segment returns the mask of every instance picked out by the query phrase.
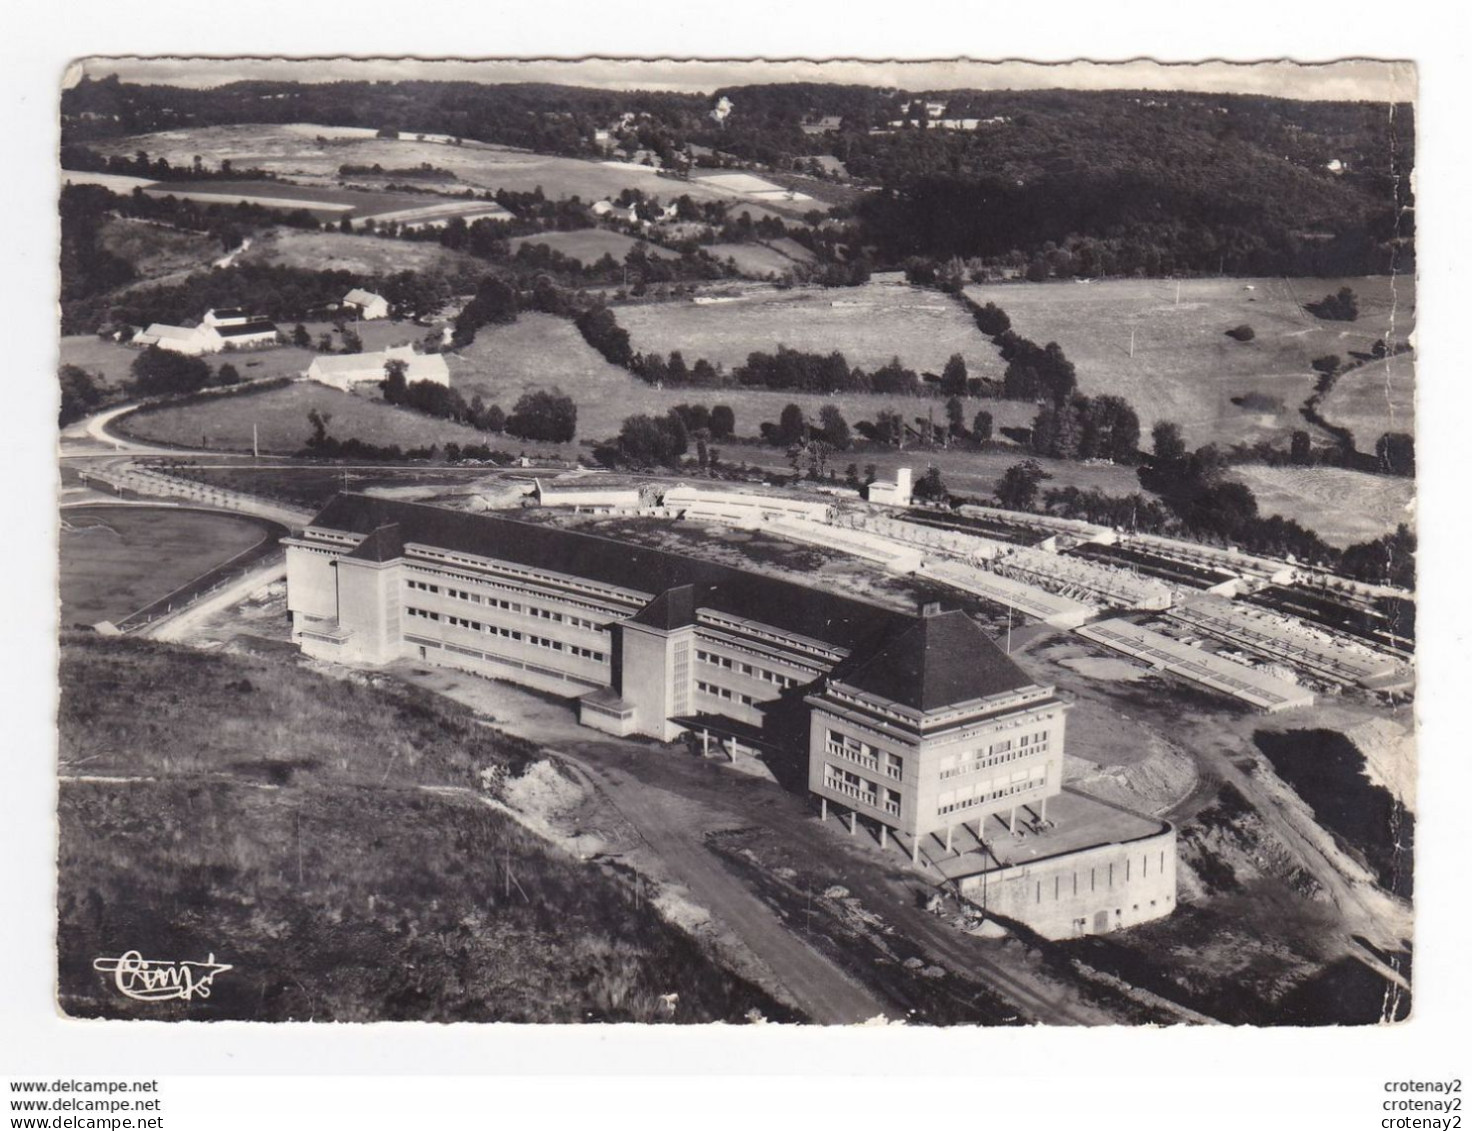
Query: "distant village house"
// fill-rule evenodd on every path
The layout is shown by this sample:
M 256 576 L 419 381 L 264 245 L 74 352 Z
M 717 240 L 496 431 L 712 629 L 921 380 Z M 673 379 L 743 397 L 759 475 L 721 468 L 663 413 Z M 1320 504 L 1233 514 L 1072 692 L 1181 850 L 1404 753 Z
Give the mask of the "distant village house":
M 344 310 L 353 312 L 359 320 L 377 320 L 389 317 L 389 306 L 387 298 L 360 288 L 354 288 L 348 292 L 342 301 L 342 306 Z
M 347 392 L 356 384 L 384 381 L 386 374 L 385 365 L 392 360 L 404 361 L 406 368 L 405 377 L 408 382 L 429 381 L 449 387 L 450 381 L 448 367 L 442 354 L 416 354 L 411 346 L 406 345 L 369 353 L 321 355 L 314 359 L 307 371 L 308 378 Z
M 155 323 L 134 336 L 132 343 L 143 346 L 152 345 L 190 356 L 219 352 L 227 348 L 240 349 L 274 345 L 278 340 L 278 330 L 274 323 L 250 315 L 238 309 L 212 309 L 206 313 L 199 327 L 187 327 Z

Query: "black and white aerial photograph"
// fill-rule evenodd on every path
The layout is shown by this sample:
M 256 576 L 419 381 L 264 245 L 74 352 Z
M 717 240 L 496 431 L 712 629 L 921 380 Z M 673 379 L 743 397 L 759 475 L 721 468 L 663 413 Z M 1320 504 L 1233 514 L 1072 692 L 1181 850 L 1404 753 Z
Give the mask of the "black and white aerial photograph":
M 46 98 L 59 115 L 55 1008 L 64 1018 L 163 1021 L 978 1027 L 1394 1027 L 1412 1016 L 1417 798 L 1416 66 L 1412 62 L 1106 63 L 148 57 L 78 57 Z

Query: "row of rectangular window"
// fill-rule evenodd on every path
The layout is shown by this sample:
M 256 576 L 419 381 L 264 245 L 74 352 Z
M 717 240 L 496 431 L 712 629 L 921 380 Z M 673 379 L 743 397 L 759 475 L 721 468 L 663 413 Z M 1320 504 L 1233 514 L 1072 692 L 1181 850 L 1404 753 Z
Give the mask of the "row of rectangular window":
M 973 796 L 961 797 L 955 796 L 959 791 L 949 791 L 940 795 L 941 801 L 937 807 L 937 813 L 943 815 L 997 800 L 1043 786 L 1046 782 L 1046 777 L 1031 777 L 1031 778 L 1005 785 L 993 787 L 993 783 L 986 783 L 989 788 L 976 792 Z M 944 801 L 949 796 L 952 801 Z
M 843 655 L 805 637 L 797 637 L 764 629 L 752 622 L 725 617 L 702 608 L 699 614 L 699 619 L 714 626 L 729 629 L 737 633 L 775 642 L 787 648 L 800 648 L 826 657 L 836 662 Z
M 825 763 L 825 788 L 853 797 L 867 804 L 896 816 L 900 814 L 901 794 L 897 791 L 886 787 L 882 788 L 876 783 L 841 767 Z
M 570 626 L 595 631 L 601 627 L 593 620 L 496 597 L 485 596 L 454 588 L 447 588 L 443 591 L 447 597 L 504 609 L 525 615 L 560 623 L 566 623 Z M 439 586 L 410 579 L 407 584 L 410 588 L 435 593 L 440 593 Z
M 750 706 L 755 704 L 753 697 L 722 687 L 702 681 L 697 681 L 696 686 L 698 691 L 728 701 L 736 701 L 743 705 Z
M 517 592 L 523 591 L 524 586 L 508 577 L 502 580 L 482 577 L 473 577 L 455 572 L 414 564 L 411 568 L 437 575 L 453 577 L 461 581 L 472 582 L 483 586 Z M 546 594 L 551 599 L 582 606 L 584 601 L 576 597 Z M 477 596 L 466 591 L 449 589 L 445 591 L 460 598 L 472 601 L 477 600 Z M 411 586 L 438 593 L 439 589 L 428 583 L 410 581 L 405 582 Z M 580 626 L 598 629 L 599 622 L 583 619 Z M 600 608 L 595 610 L 606 616 L 618 615 Z M 589 593 L 599 593 L 598 589 L 589 589 Z M 485 603 L 492 603 L 488 597 Z M 581 589 L 588 587 L 574 586 Z
M 913 719 L 909 716 L 870 698 L 865 698 L 840 692 L 830 684 L 825 693 L 837 700 L 854 704 L 866 711 L 909 724 L 913 724 Z
M 830 753 L 855 761 L 871 769 L 883 771 L 890 778 L 901 779 L 903 775 L 903 761 L 900 756 L 889 751 L 879 749 L 851 736 L 829 729 L 827 733 L 827 748 Z
M 794 678 L 740 661 L 705 651 L 697 651 L 697 659 L 702 662 L 773 684 L 780 688 L 800 686 L 800 681 Z
M 600 651 L 569 644 L 499 626 L 486 624 L 470 619 L 448 614 L 442 617 L 440 613 L 413 607 L 406 607 L 407 616 L 420 618 L 438 622 L 442 620 L 449 625 L 503 637 L 556 651 L 561 651 L 601 663 L 607 662 L 607 655 Z
M 423 557 L 441 561 L 450 561 L 479 570 L 495 570 L 509 576 L 523 577 L 553 585 L 564 586 L 599 596 L 612 592 L 628 592 L 613 590 L 609 587 L 590 582 L 568 575 L 544 573 L 518 567 L 499 560 L 470 558 L 418 546 L 415 552 Z
M 966 759 L 958 762 L 955 754 L 941 758 L 939 776 L 945 779 L 989 768 L 1024 757 L 1045 752 L 1049 746 L 1047 732 L 1036 735 L 1025 736 L 1015 749 L 1012 740 L 990 745 L 984 754 L 981 748 L 971 752 Z

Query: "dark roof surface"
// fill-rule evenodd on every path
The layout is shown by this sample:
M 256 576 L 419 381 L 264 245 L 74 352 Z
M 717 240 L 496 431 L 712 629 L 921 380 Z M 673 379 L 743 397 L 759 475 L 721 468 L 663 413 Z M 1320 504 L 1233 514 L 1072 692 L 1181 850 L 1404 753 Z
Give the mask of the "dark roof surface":
M 402 557 L 404 549 L 404 543 L 399 527 L 396 523 L 381 526 L 372 531 L 347 557 L 354 559 L 378 562 L 387 562 Z
M 222 337 L 230 337 L 277 331 L 274 323 L 264 320 L 258 320 L 241 324 L 215 327 L 215 332 Z
M 431 505 L 346 493 L 337 495 L 312 521 L 312 526 L 367 535 L 384 526 L 397 523 L 403 543 L 417 543 L 596 580 L 606 584 L 658 596 L 677 586 L 692 585 L 694 605 L 775 627 L 850 650 L 878 636 L 916 621 L 913 616 L 808 586 L 587 533 L 520 521 L 496 515 L 468 513 Z
M 667 631 L 687 626 L 695 623 L 696 602 L 695 597 L 696 591 L 694 585 L 681 585 L 663 592 L 631 618 L 634 622 Z
M 832 673 L 832 678 L 850 686 L 919 711 L 931 711 L 1035 685 L 1036 681 L 1013 662 L 969 615 L 958 610 L 917 618 L 862 654 L 851 657 Z

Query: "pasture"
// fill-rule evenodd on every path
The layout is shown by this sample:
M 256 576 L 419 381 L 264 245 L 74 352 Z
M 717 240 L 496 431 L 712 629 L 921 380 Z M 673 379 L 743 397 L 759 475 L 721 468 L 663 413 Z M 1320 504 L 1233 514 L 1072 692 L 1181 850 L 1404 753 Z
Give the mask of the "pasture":
M 591 266 L 606 254 L 621 264 L 638 241 L 622 233 L 600 228 L 592 228 L 573 231 L 541 233 L 513 238 L 509 242 L 513 253 L 524 245 L 544 245 L 587 266 Z M 646 243 L 647 253 L 652 258 L 678 258 L 677 254 L 654 244 Z
M 464 201 L 448 200 L 434 203 L 422 203 L 417 206 L 406 206 L 395 211 L 372 213 L 373 218 L 380 223 L 393 222 L 415 228 L 435 228 L 444 226 L 453 219 L 460 218 L 468 224 L 480 219 L 497 220 L 513 219 L 513 213 L 492 201 Z
M 752 200 L 775 206 L 799 206 L 812 207 L 816 203 L 811 196 L 794 187 L 784 187 L 748 173 L 736 172 L 692 176 L 692 182 L 744 200 Z
M 1360 451 L 1373 452 L 1378 438 L 1388 432 L 1414 433 L 1415 415 L 1414 354 L 1408 353 L 1367 363 L 1341 375 L 1329 395 L 1320 402 L 1319 413 L 1333 425 L 1350 429 Z
M 913 370 L 940 372 L 951 354 L 961 353 L 972 376 L 999 378 L 1005 370 L 994 347 L 959 304 L 938 293 L 902 285 L 872 283 L 850 288 L 804 288 L 765 292 L 736 300 L 705 304 L 681 303 L 619 307 L 616 312 L 620 324 L 629 332 L 634 348 L 645 352 L 681 350 L 689 363 L 701 357 L 730 368 L 741 365 L 752 351 L 774 352 L 778 345 L 825 353 L 839 349 L 850 363 L 871 371 L 897 357 Z
M 184 181 L 162 183 L 145 190 L 145 194 L 162 199 L 169 196 L 201 203 L 233 204 L 243 202 L 284 210 L 305 209 L 324 220 L 336 221 L 345 217 L 360 220 L 372 217 L 421 212 L 431 205 L 442 206 L 452 214 L 457 210 L 481 210 L 497 207 L 482 201 L 448 201 L 416 194 L 362 191 L 326 185 L 306 185 L 254 180 L 205 180 L 196 182 Z
M 312 409 L 329 416 L 328 435 L 344 440 L 354 438 L 377 445 L 397 444 L 404 448 L 442 446 L 447 442 L 486 444 L 514 451 L 538 447 L 381 402 L 374 393 L 348 393 L 315 382 L 303 382 L 280 388 L 130 414 L 117 420 L 114 429 L 139 440 L 225 451 L 250 452 L 253 426 L 258 427 L 261 452 L 293 455 L 302 449 L 312 431 L 307 414 Z
M 129 194 L 136 188 L 143 188 L 157 184 L 153 180 L 131 176 L 98 172 L 84 172 L 64 170 L 60 173 L 62 184 L 100 186 L 118 194 Z
M 446 355 L 454 386 L 468 398 L 480 394 L 487 404 L 496 403 L 508 411 L 524 392 L 558 386 L 578 403 L 578 439 L 602 439 L 616 435 L 625 417 L 638 414 L 661 415 L 680 403 L 726 404 L 734 408 L 737 436 L 758 436 L 761 422 L 777 420 L 785 404 L 796 403 L 814 420 L 824 405 L 837 404 L 851 425 L 861 420 L 872 420 L 880 410 L 898 411 L 908 420 L 934 411 L 936 420 L 944 422 L 944 401 L 932 398 L 853 394 L 832 399 L 822 394 L 743 388 L 654 388 L 610 363 L 588 345 L 570 321 L 539 313 L 523 313 L 515 324 L 483 328 L 468 349 Z M 995 426 L 1029 426 L 1036 408 L 1020 402 L 965 400 L 968 427 L 978 408 L 992 412 Z M 625 307 L 618 310 L 619 320 L 636 308 Z M 780 462 L 782 453 L 771 451 Z M 728 457 L 737 459 L 734 447 Z
M 1340 548 L 1391 533 L 1402 523 L 1415 528 L 1415 482 L 1409 478 L 1376 475 L 1335 467 L 1300 468 L 1241 465 L 1233 468 L 1233 475 L 1254 491 L 1262 515 L 1277 514 L 1296 521 L 1319 534 L 1325 541 Z
M 485 262 L 430 242 L 416 242 L 327 230 L 309 231 L 286 228 L 275 228 L 254 236 L 251 247 L 241 254 L 238 262 L 272 264 L 305 269 L 345 270 L 361 276 L 384 275 L 405 270 L 420 272 L 473 273 L 485 271 Z
M 768 243 L 740 244 L 736 243 L 707 245 L 704 249 L 709 256 L 719 262 L 732 261 L 743 275 L 759 279 L 774 275 L 781 276 L 798 262 L 807 263 L 813 260 L 812 254 L 795 241 L 785 239 Z
M 510 148 L 473 143 L 457 146 L 430 140 L 421 142 L 408 135 L 396 140 L 366 136 L 371 130 L 351 134 L 312 124 L 256 124 L 173 130 L 92 143 L 102 153 L 129 156 L 141 148 L 154 158 L 165 157 L 172 165 L 188 167 L 195 154 L 208 154 L 213 163 L 229 158 L 238 169 L 256 167 L 321 187 L 335 186 L 342 164 L 406 167 L 426 163 L 455 172 L 459 185 L 479 189 L 527 192 L 539 187 L 551 198 L 575 196 L 589 203 L 635 187 L 666 201 L 686 193 L 694 199 L 735 201 L 733 194 L 713 186 L 661 177 L 651 168 L 623 163 L 545 155 Z M 809 201 L 784 204 L 788 218 L 814 206 Z M 254 182 L 255 190 L 269 196 L 285 186 Z M 785 208 L 781 200 L 765 202 L 767 208 Z M 763 207 L 750 207 L 754 219 Z
M 1413 329 L 1415 293 L 1413 280 L 1370 277 L 1349 279 L 1204 279 L 1180 281 L 1162 280 L 1112 280 L 1089 283 L 999 284 L 966 287 L 966 295 L 978 303 L 994 302 L 1009 314 L 1014 331 L 1041 344 L 1056 340 L 1076 366 L 1080 392 L 1090 395 L 1123 395 L 1139 412 L 1145 436 L 1157 420 L 1179 423 L 1189 445 L 1273 442 L 1285 446 L 1291 430 L 1307 427 L 1297 410 L 1315 389 L 1312 359 L 1332 353 L 1348 361 L 1351 351 L 1367 352 L 1376 338 L 1389 333 L 1403 340 Z M 1347 284 L 1359 297 L 1360 317 L 1355 323 L 1323 321 L 1302 308 Z M 1254 392 L 1282 402 L 1282 410 L 1243 409 L 1231 401 Z M 1415 377 L 1409 356 L 1390 372 L 1407 399 Z M 1226 336 L 1226 331 L 1244 323 L 1254 327 L 1255 339 L 1244 343 Z M 1373 449 L 1374 435 L 1361 434 L 1361 447 Z
M 59 342 L 58 365 L 74 365 L 100 378 L 105 385 L 113 387 L 131 379 L 130 367 L 138 355 L 137 349 L 90 334 L 62 336 Z
M 58 363 L 75 365 L 100 378 L 103 385 L 115 387 L 132 379 L 131 366 L 141 351 L 138 347 L 100 339 L 94 335 L 71 335 L 60 338 Z M 273 348 L 217 353 L 203 356 L 206 363 L 216 372 L 226 362 L 234 366 L 244 381 L 255 381 L 284 376 L 296 376 L 304 371 L 316 355 L 312 350 L 278 346 Z
M 268 535 L 264 524 L 246 517 L 167 507 L 111 505 L 64 508 L 61 514 L 59 587 L 62 624 L 94 624 L 104 620 L 119 621 L 261 542 Z

